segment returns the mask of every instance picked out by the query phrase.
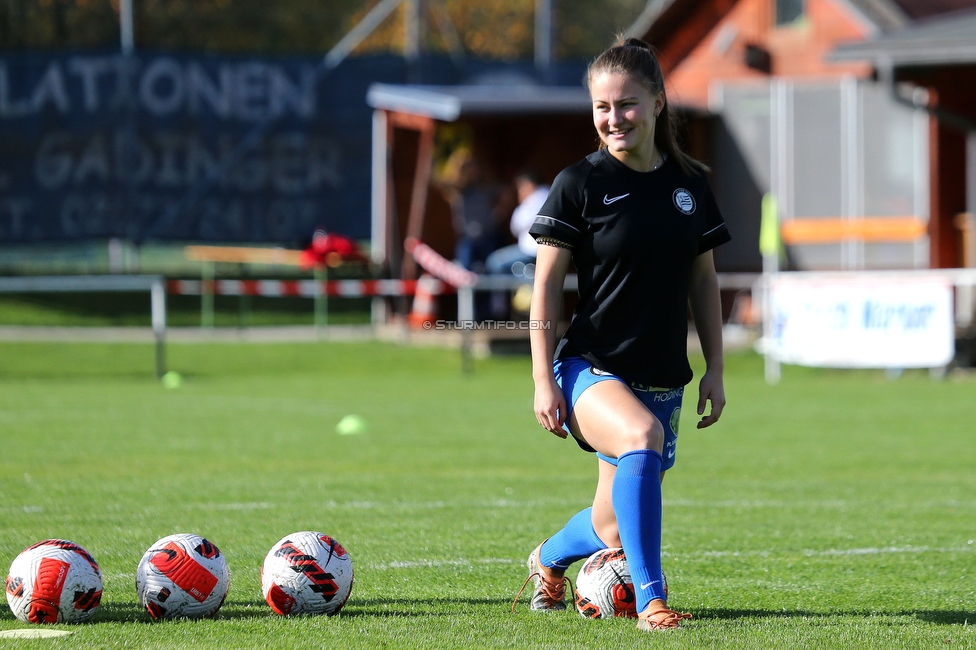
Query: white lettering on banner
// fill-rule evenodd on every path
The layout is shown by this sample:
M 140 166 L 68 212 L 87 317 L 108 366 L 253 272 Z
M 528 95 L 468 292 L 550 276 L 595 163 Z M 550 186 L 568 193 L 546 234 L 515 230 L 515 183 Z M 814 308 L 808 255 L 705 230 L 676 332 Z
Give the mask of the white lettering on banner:
M 62 69 L 57 61 L 52 61 L 48 66 L 30 93 L 19 99 L 12 97 L 13 93 L 10 87 L 9 71 L 5 63 L 0 62 L 0 118 L 19 117 L 40 113 L 44 110 L 52 107 L 61 113 L 69 112 L 71 105 Z
M 160 58 L 153 61 L 147 68 L 143 74 L 139 84 L 139 98 L 142 106 L 151 113 L 158 116 L 174 113 L 181 109 L 184 103 L 185 87 L 181 66 L 174 59 Z
M 0 120 L 27 117 L 52 108 L 63 114 L 82 109 L 89 114 L 120 107 L 122 88 L 132 88 L 141 108 L 156 116 L 168 116 L 185 111 L 194 115 L 211 112 L 222 120 L 234 119 L 245 122 L 257 122 L 268 118 L 291 114 L 304 120 L 313 120 L 317 113 L 317 74 L 314 65 L 301 64 L 296 75 L 289 74 L 284 66 L 260 61 L 218 63 L 212 75 L 197 61 L 182 63 L 174 57 L 161 56 L 138 59 L 144 66 L 130 65 L 120 56 L 74 56 L 69 58 L 52 60 L 40 76 L 29 77 L 25 88 L 12 88 L 11 70 L 7 62 L 0 61 Z M 124 75 L 133 75 L 127 82 Z
M 109 157 L 103 135 L 97 134 L 88 141 L 86 147 L 79 158 L 73 174 L 73 185 L 80 186 L 94 181 L 105 183 L 110 180 Z
M 297 228 L 313 228 L 322 213 L 322 203 L 313 199 L 273 200 L 233 198 L 228 199 L 206 198 L 191 209 L 192 230 L 184 234 L 205 239 L 230 239 L 241 240 L 254 236 L 270 239 L 283 239 L 291 236 Z M 126 214 L 126 228 L 138 228 L 163 216 L 175 209 L 181 209 L 181 199 L 163 195 L 139 193 L 122 198 L 113 193 L 95 192 L 86 193 L 71 192 L 55 208 L 54 215 L 64 235 L 71 237 L 99 236 L 118 228 L 119 214 Z M 24 228 L 24 216 L 34 207 L 24 200 L 12 204 L 5 200 L 0 202 L 0 235 L 15 232 L 13 228 Z
M 91 205 L 86 197 L 75 194 L 69 194 L 61 205 L 60 217 L 61 229 L 68 237 L 79 237 L 85 234 L 85 228 L 89 228 L 92 233 L 97 232 L 94 227 L 99 215 L 98 209 L 103 203 L 104 196 L 100 195 L 91 197 Z
M 98 78 L 108 72 L 120 73 L 119 63 L 117 59 L 106 57 L 72 57 L 68 62 L 69 72 L 78 75 L 82 83 L 84 109 L 89 113 L 94 113 L 98 111 L 102 104 L 100 100 Z
M 52 62 L 38 84 L 31 98 L 31 108 L 33 113 L 39 113 L 49 105 L 53 106 L 61 113 L 67 113 L 70 109 L 70 104 L 61 67 L 54 62 Z
M 234 104 L 238 119 L 245 121 L 255 121 L 283 114 L 289 109 L 303 119 L 312 119 L 316 113 L 315 80 L 315 70 L 307 66 L 303 67 L 300 85 L 292 83 L 281 67 L 260 62 L 250 62 L 239 65 L 236 72 L 236 100 Z
M 8 197 L 0 200 L 0 234 L 5 232 L 14 237 L 20 236 L 24 231 L 25 217 L 30 211 L 32 207 L 32 202 L 30 198 L 26 197 Z M 2 227 L 3 221 L 7 221 L 9 225 L 5 231 Z
M 26 98 L 22 98 L 18 100 L 13 99 L 7 67 L 5 63 L 0 62 L 0 118 L 12 118 L 24 116 L 30 114 L 30 108 Z
M 256 62 L 244 64 L 238 70 L 237 83 L 238 92 L 237 99 L 239 117 L 244 120 L 256 121 L 261 119 L 264 114 L 262 110 L 263 99 L 267 93 L 265 68 L 263 64 Z
M 773 281 L 770 294 L 772 313 L 770 351 L 780 362 L 811 366 L 883 368 L 941 367 L 949 364 L 954 354 L 954 328 L 952 312 L 952 288 L 947 282 L 907 277 L 897 278 L 851 279 L 778 278 Z
M 272 65 L 269 69 L 270 87 L 270 99 L 269 106 L 271 115 L 280 115 L 290 110 L 297 115 L 306 119 L 312 119 L 315 114 L 316 105 L 315 98 L 315 71 L 307 66 L 303 67 L 301 74 L 301 84 L 293 83 L 280 67 Z
M 336 142 L 326 138 L 310 138 L 301 132 L 285 132 L 269 136 L 263 146 L 239 156 L 233 154 L 237 141 L 229 136 L 219 138 L 216 146 L 206 143 L 196 134 L 164 132 L 131 143 L 124 130 L 111 134 L 74 135 L 63 132 L 51 132 L 42 137 L 34 158 L 34 176 L 39 186 L 47 190 L 63 189 L 68 186 L 79 188 L 112 182 L 131 182 L 134 186 L 173 189 L 189 187 L 215 173 L 218 188 L 254 192 L 270 190 L 289 196 L 318 191 L 324 186 L 339 188 L 342 182 L 340 150 Z
M 181 147 L 185 139 L 184 134 L 170 133 L 159 133 L 153 139 L 158 146 L 159 156 L 159 170 L 154 180 L 156 185 L 161 187 L 176 188 L 183 184 L 184 176 L 178 167 L 178 159 Z
M 69 150 L 71 142 L 70 136 L 65 133 L 54 132 L 45 135 L 42 139 L 35 158 L 34 170 L 36 180 L 41 187 L 47 189 L 55 189 L 63 185 L 70 177 L 74 164 L 74 160 Z
M 233 100 L 234 77 L 231 69 L 225 65 L 220 67 L 218 74 L 219 82 L 212 81 L 204 69 L 198 63 L 192 62 L 188 65 L 187 76 L 188 110 L 194 114 L 199 114 L 202 110 L 202 100 L 220 119 L 229 119 Z

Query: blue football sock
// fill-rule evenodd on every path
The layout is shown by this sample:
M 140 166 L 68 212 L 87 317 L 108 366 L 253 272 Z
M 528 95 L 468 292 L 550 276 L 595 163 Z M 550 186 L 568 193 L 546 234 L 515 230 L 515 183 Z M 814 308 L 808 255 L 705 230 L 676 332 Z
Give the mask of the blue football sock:
M 662 496 L 660 478 L 662 456 L 654 450 L 637 450 L 622 454 L 619 458 L 612 488 L 612 502 L 617 520 L 619 534 L 631 575 L 637 600 L 637 611 L 642 612 L 653 599 L 665 599 L 661 566 Z
M 607 547 L 598 536 L 593 527 L 591 515 L 592 508 L 587 508 L 574 515 L 564 527 L 544 543 L 540 552 L 540 563 L 544 566 L 564 571 L 575 561 L 586 558 L 594 553 Z

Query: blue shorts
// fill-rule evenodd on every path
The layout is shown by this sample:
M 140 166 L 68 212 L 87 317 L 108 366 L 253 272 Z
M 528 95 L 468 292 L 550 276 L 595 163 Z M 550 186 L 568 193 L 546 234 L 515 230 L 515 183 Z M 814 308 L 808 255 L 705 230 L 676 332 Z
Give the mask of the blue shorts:
M 563 428 L 572 435 L 569 426 L 569 418 L 577 400 L 587 388 L 601 381 L 616 380 L 628 386 L 634 394 L 662 424 L 665 432 L 662 470 L 670 469 L 674 464 L 675 460 L 679 421 L 684 387 L 672 388 L 658 388 L 627 382 L 613 374 L 595 368 L 587 361 L 580 357 L 573 357 L 565 359 L 557 359 L 554 363 L 555 379 L 562 390 L 568 405 L 568 410 Z M 573 436 L 579 446 L 586 451 L 596 451 L 583 440 Z M 616 459 L 597 453 L 599 458 L 613 465 L 617 463 Z

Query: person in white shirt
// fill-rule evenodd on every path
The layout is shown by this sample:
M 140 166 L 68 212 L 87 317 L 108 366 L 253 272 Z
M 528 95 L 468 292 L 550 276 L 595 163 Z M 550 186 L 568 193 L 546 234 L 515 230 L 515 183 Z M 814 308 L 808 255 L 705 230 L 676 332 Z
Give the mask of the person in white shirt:
M 544 184 L 537 173 L 530 170 L 519 172 L 514 181 L 516 187 L 519 203 L 513 212 L 510 222 L 510 229 L 518 243 L 503 247 L 491 253 L 486 259 L 485 266 L 488 273 L 495 274 L 513 274 L 519 277 L 531 278 L 538 245 L 533 237 L 528 232 L 548 195 L 549 186 Z

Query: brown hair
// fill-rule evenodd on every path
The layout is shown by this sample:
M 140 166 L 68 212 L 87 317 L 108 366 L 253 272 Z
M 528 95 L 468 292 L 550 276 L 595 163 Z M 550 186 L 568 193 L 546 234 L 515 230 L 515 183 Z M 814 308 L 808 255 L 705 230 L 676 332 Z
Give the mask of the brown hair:
M 640 39 L 628 38 L 611 47 L 598 56 L 588 67 L 586 78 L 587 88 L 594 75 L 606 73 L 628 75 L 639 81 L 653 95 L 666 92 L 662 70 L 652 47 Z M 704 164 L 687 155 L 681 150 L 677 139 L 678 119 L 665 95 L 665 106 L 656 119 L 654 143 L 658 150 L 673 158 L 685 174 L 690 175 L 709 170 Z

